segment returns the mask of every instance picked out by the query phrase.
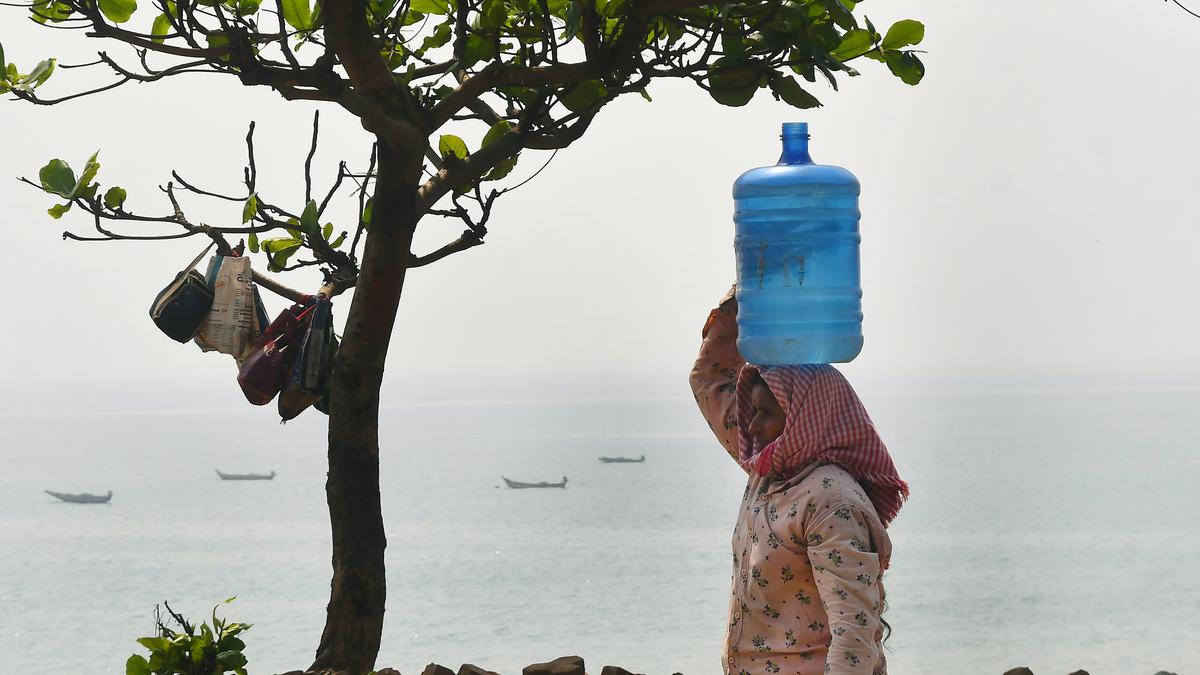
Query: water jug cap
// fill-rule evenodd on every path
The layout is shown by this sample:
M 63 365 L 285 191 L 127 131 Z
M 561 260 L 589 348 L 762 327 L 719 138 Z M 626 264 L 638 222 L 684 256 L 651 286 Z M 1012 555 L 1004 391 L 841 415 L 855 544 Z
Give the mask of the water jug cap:
M 808 122 L 784 122 L 782 125 L 781 139 L 792 138 L 798 138 L 809 139 Z

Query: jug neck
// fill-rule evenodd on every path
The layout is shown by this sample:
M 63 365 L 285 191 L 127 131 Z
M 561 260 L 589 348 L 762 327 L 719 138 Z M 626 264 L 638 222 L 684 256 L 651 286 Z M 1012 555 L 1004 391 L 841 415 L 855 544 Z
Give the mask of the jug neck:
M 783 123 L 781 137 L 782 143 L 782 153 L 778 164 L 813 164 L 808 148 L 809 135 L 807 122 L 798 123 Z

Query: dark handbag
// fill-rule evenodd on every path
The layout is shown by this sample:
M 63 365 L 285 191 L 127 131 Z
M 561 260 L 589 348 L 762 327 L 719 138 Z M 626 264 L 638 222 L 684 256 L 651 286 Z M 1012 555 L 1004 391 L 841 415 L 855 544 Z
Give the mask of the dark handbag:
M 163 333 L 182 344 L 193 338 L 211 309 L 214 295 L 203 276 L 193 268 L 209 251 L 211 244 L 195 258 L 185 270 L 180 272 L 171 283 L 157 294 L 149 310 L 150 317 Z
M 239 369 L 237 381 L 248 401 L 255 405 L 266 405 L 278 394 L 295 360 L 312 308 L 311 300 L 295 304 L 281 313 L 258 339 Z
M 322 296 L 317 297 L 296 357 L 279 395 L 278 402 L 278 412 L 284 422 L 291 420 L 324 397 L 327 391 L 329 375 L 332 365 L 334 338 L 331 302 Z

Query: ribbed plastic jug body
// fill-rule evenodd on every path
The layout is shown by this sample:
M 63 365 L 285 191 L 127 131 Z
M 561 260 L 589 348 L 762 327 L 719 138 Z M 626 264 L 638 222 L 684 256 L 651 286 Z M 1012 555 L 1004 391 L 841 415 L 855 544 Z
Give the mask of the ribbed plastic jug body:
M 859 253 L 859 182 L 847 169 L 813 164 L 808 152 L 807 123 L 783 124 L 783 155 L 777 165 L 752 169 L 738 178 L 733 187 L 735 207 L 739 349 L 748 362 L 766 365 L 848 362 L 857 356 L 863 345 Z

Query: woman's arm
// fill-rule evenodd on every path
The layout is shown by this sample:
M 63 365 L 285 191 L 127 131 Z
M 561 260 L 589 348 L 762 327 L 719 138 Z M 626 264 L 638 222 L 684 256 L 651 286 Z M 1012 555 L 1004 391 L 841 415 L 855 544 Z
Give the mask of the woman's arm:
M 829 675 L 872 675 L 882 658 L 877 641 L 879 633 L 882 600 L 880 588 L 881 568 L 878 554 L 870 550 L 872 539 L 866 515 L 859 506 L 842 502 L 833 502 L 821 505 L 809 521 L 806 530 L 808 553 L 817 586 L 828 616 L 831 639 L 826 659 L 825 673 Z
M 701 412 L 726 450 L 735 460 L 739 458 L 737 436 L 736 397 L 735 393 L 738 374 L 745 361 L 737 350 L 737 304 L 732 287 L 717 307 L 711 311 L 702 331 L 702 346 L 690 376 L 690 384 Z

